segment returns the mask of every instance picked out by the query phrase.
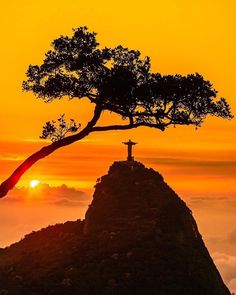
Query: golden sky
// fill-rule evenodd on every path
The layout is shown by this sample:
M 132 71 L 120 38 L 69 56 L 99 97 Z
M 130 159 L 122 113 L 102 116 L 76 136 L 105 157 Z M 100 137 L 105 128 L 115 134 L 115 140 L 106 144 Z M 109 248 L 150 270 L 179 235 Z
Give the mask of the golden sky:
M 46 104 L 36 98 L 31 94 L 22 92 L 21 85 L 29 64 L 40 64 L 44 57 L 44 53 L 49 50 L 51 41 L 61 35 L 72 34 L 72 28 L 86 25 L 91 30 L 98 33 L 97 39 L 102 46 L 112 47 L 120 44 L 131 49 L 137 49 L 151 57 L 153 71 L 165 74 L 184 74 L 198 72 L 213 83 L 220 96 L 226 97 L 232 108 L 232 112 L 236 115 L 236 60 L 235 56 L 236 48 L 235 32 L 236 28 L 236 0 L 200 0 L 196 1 L 184 0 L 109 1 L 49 0 L 34 1 L 30 0 L 1 1 L 0 20 L 1 39 L 0 54 L 1 63 L 0 80 L 1 97 L 0 102 L 0 181 L 4 180 L 23 159 L 47 143 L 39 140 L 44 122 L 58 117 L 62 112 L 84 124 L 90 117 L 92 112 L 91 105 L 86 101 L 73 100 L 69 102 L 65 100 Z M 235 276 L 228 276 L 236 271 L 236 258 L 235 245 L 232 238 L 234 232 L 236 191 L 235 187 L 236 167 L 236 118 L 230 121 L 214 118 L 209 118 L 198 131 L 193 127 L 184 127 L 169 128 L 166 132 L 145 128 L 129 131 L 92 134 L 80 142 L 56 152 L 30 169 L 20 181 L 18 186 L 28 186 L 29 180 L 36 179 L 51 186 L 58 186 L 58 202 L 63 201 L 61 193 L 74 194 L 73 189 L 61 187 L 62 184 L 90 193 L 97 178 L 106 173 L 113 160 L 123 160 L 127 154 L 121 142 L 130 138 L 140 143 L 135 146 L 135 157 L 146 165 L 162 173 L 169 185 L 186 200 L 193 210 L 207 244 L 220 262 L 219 266 L 228 284 L 236 282 Z M 0 245 L 6 245 L 20 238 L 23 234 L 48 224 L 81 217 L 85 211 L 85 205 L 78 207 L 55 204 L 55 191 L 49 189 L 48 194 L 53 196 L 39 204 L 8 198 L 2 199 L 0 204 L 1 224 L 0 228 L 1 234 Z M 103 121 L 118 120 L 105 114 Z M 20 192 L 24 195 L 24 189 L 10 193 L 15 196 Z M 216 254 L 221 250 L 224 254 Z M 44 212 L 51 212 L 49 216 Z M 86 203 L 90 200 L 88 196 Z
M 232 0 L 224 1 L 191 1 L 187 0 L 147 1 L 77 1 L 73 0 L 63 1 L 32 1 L 24 0 L 20 1 L 3 2 L 0 19 L 2 44 L 0 48 L 1 68 L 1 80 L 0 121 L 2 131 L 0 135 L 1 148 L 0 161 L 1 168 L 0 179 L 4 179 L 21 160 L 44 144 L 38 140 L 44 122 L 56 118 L 66 110 L 67 117 L 72 117 L 83 123 L 91 117 L 91 105 L 84 101 L 75 100 L 70 102 L 65 100 L 46 104 L 35 98 L 31 93 L 22 93 L 21 86 L 28 64 L 41 64 L 45 53 L 50 47 L 51 41 L 62 34 L 72 34 L 72 28 L 84 25 L 97 32 L 97 37 L 102 46 L 115 46 L 119 44 L 142 51 L 143 56 L 147 55 L 151 57 L 153 71 L 173 74 L 178 73 L 183 74 L 198 72 L 211 81 L 219 92 L 219 96 L 225 96 L 231 104 L 233 113 L 236 109 L 236 85 L 234 70 L 236 66 L 235 15 L 236 2 Z M 236 158 L 235 151 L 236 144 L 235 129 L 236 125 L 235 120 L 228 121 L 221 119 L 209 118 L 202 128 L 196 130 L 192 127 L 171 128 L 165 132 L 143 128 L 133 131 L 101 133 L 91 135 L 82 142 L 57 152 L 37 165 L 23 177 L 19 185 L 26 185 L 31 178 L 39 178 L 46 182 L 57 184 L 67 182 L 78 187 L 88 187 L 101 173 L 105 173 L 110 163 L 125 156 L 125 151 L 120 142 L 130 137 L 140 143 L 136 150 L 136 157 L 146 164 L 160 170 L 166 177 L 181 192 L 186 190 L 193 193 L 199 190 L 199 182 L 208 190 L 212 190 L 217 180 L 216 190 L 234 189 L 232 182 Z M 201 166 L 193 164 L 199 161 L 204 162 Z M 106 116 L 102 119 L 106 121 L 112 119 Z M 95 153 L 98 147 L 101 153 Z

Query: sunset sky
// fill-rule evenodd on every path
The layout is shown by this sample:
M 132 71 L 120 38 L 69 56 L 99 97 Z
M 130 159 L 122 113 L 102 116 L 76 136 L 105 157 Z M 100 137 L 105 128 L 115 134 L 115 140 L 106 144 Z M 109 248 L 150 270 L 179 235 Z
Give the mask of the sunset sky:
M 66 113 L 68 118 L 74 118 L 84 125 L 92 115 L 92 105 L 85 100 L 61 101 L 46 104 L 29 93 L 22 92 L 21 85 L 29 64 L 39 64 L 43 61 L 45 52 L 49 50 L 51 41 L 61 35 L 72 35 L 72 29 L 83 25 L 98 33 L 97 38 L 102 47 L 113 47 L 120 44 L 131 49 L 139 49 L 143 56 L 151 56 L 152 71 L 164 74 L 185 74 L 198 72 L 211 81 L 221 96 L 226 98 L 231 106 L 233 114 L 236 114 L 236 59 L 235 18 L 236 4 L 235 0 L 225 0 L 191 1 L 187 0 L 145 1 L 100 1 L 58 0 L 44 1 L 14 0 L 2 2 L 0 15 L 1 44 L 0 51 L 1 64 L 0 135 L 0 181 L 4 180 L 26 157 L 47 143 L 38 139 L 45 122 L 56 118 L 62 113 Z M 0 200 L 1 233 L 0 247 L 18 240 L 23 234 L 51 223 L 83 217 L 87 205 L 91 198 L 91 193 L 97 178 L 106 173 L 112 161 L 125 159 L 126 151 L 121 142 L 130 138 L 139 143 L 135 148 L 136 159 L 160 172 L 171 187 L 192 207 L 201 231 L 212 254 L 220 261 L 222 269 L 228 273 L 223 275 L 226 281 L 236 288 L 236 279 L 228 274 L 236 270 L 236 253 L 232 250 L 236 243 L 235 225 L 236 195 L 235 181 L 236 173 L 236 118 L 231 121 L 209 117 L 198 131 L 193 127 L 183 127 L 169 128 L 166 132 L 145 128 L 128 131 L 91 134 L 82 141 L 60 150 L 39 162 L 26 173 L 18 184 L 19 188 Z M 44 201 L 34 200 L 35 194 L 30 190 L 27 197 L 23 186 L 27 188 L 31 179 L 37 179 L 44 184 Z M 63 194 L 73 197 L 73 204 L 65 204 Z M 119 120 L 114 116 L 104 114 L 102 121 Z M 230 258 L 230 266 L 224 269 L 224 258 Z M 74 202 L 75 190 L 78 194 L 79 202 Z M 50 207 L 50 216 L 45 209 Z M 234 239 L 229 239 L 234 234 Z

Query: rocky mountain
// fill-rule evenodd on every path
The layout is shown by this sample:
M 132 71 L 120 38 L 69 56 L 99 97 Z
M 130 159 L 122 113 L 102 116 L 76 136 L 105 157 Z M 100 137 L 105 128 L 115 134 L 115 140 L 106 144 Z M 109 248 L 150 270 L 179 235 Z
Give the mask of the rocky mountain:
M 213 262 L 203 241 L 190 210 L 171 188 L 164 182 L 163 177 L 152 169 L 145 168 L 143 164 L 133 161 L 114 162 L 107 175 L 100 178 L 96 185 L 93 200 L 87 211 L 85 220 L 56 225 L 28 235 L 21 241 L 7 248 L 0 251 L 0 295 L 6 295 L 109 295 L 226 295 L 230 294 Z

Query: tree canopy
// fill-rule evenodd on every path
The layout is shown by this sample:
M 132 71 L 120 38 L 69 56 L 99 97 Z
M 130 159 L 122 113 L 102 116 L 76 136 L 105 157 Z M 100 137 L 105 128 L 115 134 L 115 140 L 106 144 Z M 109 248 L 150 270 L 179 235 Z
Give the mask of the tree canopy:
M 90 31 L 85 26 L 73 30 L 73 36 L 61 36 L 52 42 L 52 49 L 46 53 L 44 61 L 41 65 L 30 65 L 26 74 L 27 78 L 23 83 L 23 90 L 32 92 L 47 103 L 67 96 L 69 100 L 87 98 L 95 105 L 94 114 L 91 120 L 81 131 L 81 125 L 72 119 L 67 123 L 63 114 L 57 121 L 46 122 L 41 137 L 52 140 L 52 144 L 44 147 L 24 161 L 13 173 L 9 178 L 0 185 L 0 197 L 4 196 L 18 181 L 25 171 L 40 159 L 50 154 L 57 149 L 81 139 L 92 132 L 99 131 L 132 129 L 142 126 L 152 127 L 164 131 L 169 125 L 192 125 L 199 127 L 204 121 L 207 115 L 215 116 L 228 119 L 232 118 L 229 103 L 223 98 L 217 98 L 217 93 L 212 84 L 197 73 L 184 76 L 178 74 L 174 75 L 163 75 L 151 72 L 151 64 L 149 56 L 142 58 L 139 50 L 130 50 L 120 45 L 114 48 L 100 48 L 96 38 L 96 33 Z M 115 125 L 99 126 L 98 121 L 103 111 L 109 111 L 117 114 L 124 120 L 125 124 Z

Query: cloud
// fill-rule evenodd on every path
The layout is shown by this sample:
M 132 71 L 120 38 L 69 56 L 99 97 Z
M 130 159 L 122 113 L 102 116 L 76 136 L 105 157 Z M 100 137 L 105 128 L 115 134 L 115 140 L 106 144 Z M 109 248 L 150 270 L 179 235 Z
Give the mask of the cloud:
M 231 244 L 235 244 L 236 242 L 236 229 L 235 229 L 227 236 L 226 241 L 227 241 Z
M 219 214 L 219 218 L 226 218 L 227 212 L 228 214 L 230 213 L 234 214 L 235 210 L 236 203 L 236 199 L 235 197 L 236 193 L 222 193 L 221 196 L 217 194 L 216 195 L 212 194 L 209 193 L 209 196 L 203 196 L 199 195 L 195 196 L 185 196 L 185 200 L 188 205 L 193 211 L 198 210 L 198 212 L 204 212 L 205 209 L 209 212 L 209 216 L 217 214 Z
M 228 286 L 231 291 L 235 294 L 236 294 L 236 279 L 233 279 L 229 282 Z
M 205 205 L 203 204 L 209 202 L 211 203 L 215 203 L 215 204 L 220 202 L 222 203 L 224 201 L 228 201 L 228 197 L 224 196 L 193 196 L 195 197 L 190 197 L 190 198 L 189 202 L 192 203 L 196 204 L 200 204 Z
M 40 184 L 35 189 L 23 187 L 11 190 L 8 195 L 0 200 L 0 207 L 1 217 L 0 230 L 1 234 L 0 239 L 0 247 L 4 247 L 13 243 L 19 240 L 27 234 L 45 227 L 58 223 L 63 223 L 69 220 L 83 219 L 88 205 L 91 200 L 91 196 L 80 190 L 64 185 L 56 187 L 52 187 L 47 184 Z
M 90 199 L 88 195 L 84 192 L 67 186 L 64 184 L 60 186 L 56 187 L 52 187 L 47 184 L 39 184 L 36 188 L 32 189 L 33 188 L 24 188 L 26 187 L 19 188 L 15 188 L 11 191 L 7 197 L 2 200 L 5 202 L 24 202 L 27 200 L 34 204 L 36 203 L 63 206 L 87 206 Z
M 225 192 L 227 193 L 222 193 L 221 196 L 217 194 L 216 195 L 202 196 L 185 197 L 185 199 L 188 204 L 192 210 L 197 209 L 203 212 L 204 208 L 208 210 L 209 214 L 219 214 L 219 218 L 227 218 L 227 215 L 235 215 L 236 199 L 236 194 L 235 192 L 229 193 Z M 235 216 L 234 219 L 236 221 Z
M 224 253 L 218 253 L 218 252 L 212 254 L 213 259 L 225 282 L 229 288 L 231 292 L 235 292 L 236 294 L 236 256 L 228 255 Z
M 9 161 L 18 162 L 24 160 L 24 157 L 21 157 L 13 155 L 8 155 L 10 156 L 2 156 L 0 159 L 2 161 Z
M 191 174 L 199 174 L 199 169 L 201 172 L 201 174 L 208 174 L 210 173 L 220 175 L 227 175 L 229 176 L 236 175 L 236 161 L 234 160 L 215 160 L 215 159 L 208 161 L 210 160 L 204 160 L 188 158 L 183 158 L 161 157 L 151 157 L 149 158 L 139 158 L 142 160 L 147 162 L 148 163 L 158 165 L 162 165 L 166 167 L 169 167 L 178 169 L 182 168 L 183 169 L 187 169 L 191 170 Z
M 83 200 L 71 200 L 65 199 L 61 199 L 59 200 L 58 200 L 53 203 L 54 205 L 63 206 L 83 206 L 87 205 L 87 201 L 85 205 L 85 201 Z

